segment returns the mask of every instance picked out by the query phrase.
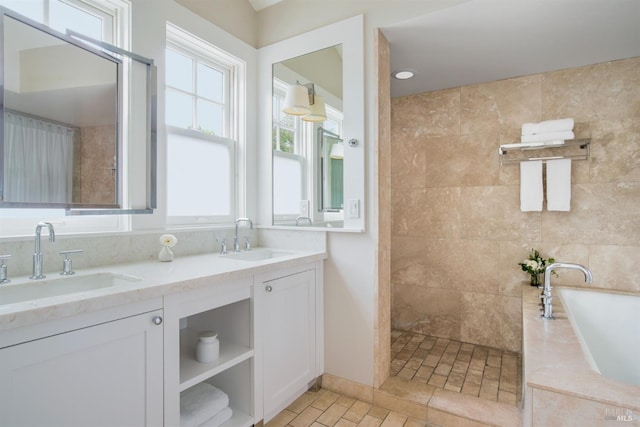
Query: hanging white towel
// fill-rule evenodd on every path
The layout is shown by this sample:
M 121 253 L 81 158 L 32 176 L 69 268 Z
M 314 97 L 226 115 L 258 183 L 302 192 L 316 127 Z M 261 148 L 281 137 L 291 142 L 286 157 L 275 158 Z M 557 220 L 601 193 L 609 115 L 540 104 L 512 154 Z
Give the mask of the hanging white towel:
M 227 394 L 206 382 L 201 382 L 181 393 L 180 400 L 180 421 L 181 427 L 195 427 L 210 419 L 217 414 L 229 404 L 229 399 Z
M 551 132 L 541 133 L 530 135 L 521 135 L 521 143 L 538 142 L 550 141 L 559 140 L 571 140 L 575 138 L 574 131 L 558 131 L 556 132 Z
M 542 211 L 543 193 L 542 170 L 542 161 L 537 160 L 535 161 L 524 161 L 520 162 L 520 200 L 521 204 L 520 208 L 522 212 L 535 211 Z
M 547 161 L 546 169 L 547 191 L 547 210 L 552 211 L 570 211 L 571 189 L 571 159 L 556 159 Z
M 574 126 L 574 119 L 570 118 L 563 119 L 549 120 L 537 123 L 525 123 L 522 125 L 521 132 L 522 135 L 531 135 L 535 134 L 552 132 L 565 131 L 572 131 Z

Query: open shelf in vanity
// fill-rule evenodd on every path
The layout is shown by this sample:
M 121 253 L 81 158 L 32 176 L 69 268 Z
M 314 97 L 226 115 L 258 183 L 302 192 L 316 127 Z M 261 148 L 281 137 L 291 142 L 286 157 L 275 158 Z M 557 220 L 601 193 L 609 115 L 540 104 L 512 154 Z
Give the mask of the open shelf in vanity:
M 165 425 L 179 424 L 180 414 L 180 399 L 185 396 L 186 391 L 204 382 L 208 383 L 226 394 L 233 413 L 232 418 L 224 423 L 223 427 L 247 427 L 254 424 L 253 387 L 254 357 L 250 281 L 238 281 L 216 288 L 187 292 L 167 298 L 165 305 L 169 307 L 165 329 L 165 344 L 167 359 L 165 363 L 165 406 L 167 408 Z M 202 363 L 196 360 L 196 349 L 199 333 L 208 330 L 217 331 L 219 342 L 219 357 L 210 363 Z

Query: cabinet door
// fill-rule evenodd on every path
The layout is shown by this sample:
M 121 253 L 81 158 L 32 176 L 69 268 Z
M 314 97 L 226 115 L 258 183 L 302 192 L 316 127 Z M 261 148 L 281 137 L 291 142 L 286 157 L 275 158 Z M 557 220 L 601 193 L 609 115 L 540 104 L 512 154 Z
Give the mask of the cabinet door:
M 260 293 L 263 306 L 261 321 L 263 356 L 264 420 L 268 421 L 307 389 L 309 383 L 315 376 L 315 274 L 313 269 L 281 278 L 261 283 L 256 291 Z
M 162 344 L 163 328 L 153 323 L 161 321 L 162 310 L 160 310 L 44 338 L 0 350 L 0 404 L 1 424 L 9 426 L 155 426 L 163 425 L 162 395 L 162 377 L 163 373 Z

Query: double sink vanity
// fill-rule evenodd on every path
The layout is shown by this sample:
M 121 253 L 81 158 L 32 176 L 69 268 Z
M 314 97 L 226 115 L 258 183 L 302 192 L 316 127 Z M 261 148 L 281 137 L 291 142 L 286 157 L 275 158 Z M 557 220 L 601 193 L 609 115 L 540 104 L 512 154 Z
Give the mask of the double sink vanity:
M 181 394 L 204 381 L 227 393 L 233 416 L 224 426 L 245 427 L 273 417 L 308 388 L 308 384 L 323 373 L 322 308 L 322 283 L 324 250 L 296 251 L 256 248 L 249 251 L 184 256 L 167 263 L 148 261 L 83 270 L 67 277 L 51 273 L 44 279 L 15 278 L 0 287 L 0 385 L 0 412 L 6 425 L 118 425 L 177 426 L 181 424 Z M 196 362 L 196 345 L 199 332 L 214 330 L 219 338 L 219 357 L 211 363 Z

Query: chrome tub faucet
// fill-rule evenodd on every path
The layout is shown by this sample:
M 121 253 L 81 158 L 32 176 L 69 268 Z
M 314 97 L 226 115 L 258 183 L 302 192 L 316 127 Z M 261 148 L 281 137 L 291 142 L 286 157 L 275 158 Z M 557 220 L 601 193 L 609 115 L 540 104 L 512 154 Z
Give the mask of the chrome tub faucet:
M 55 233 L 54 228 L 52 224 L 48 222 L 39 222 L 36 227 L 35 232 L 35 236 L 33 260 L 33 267 L 32 274 L 29 279 L 42 279 L 46 277 L 46 276 L 42 274 L 43 266 L 43 255 L 41 252 L 41 244 L 40 242 L 41 230 L 44 226 L 48 229 L 49 237 L 49 242 L 55 242 Z
M 551 272 L 560 268 L 573 269 L 582 271 L 585 277 L 585 282 L 589 284 L 592 283 L 593 277 L 591 271 L 586 267 L 579 264 L 569 263 L 557 262 L 551 264 L 545 268 L 545 275 L 543 291 L 541 298 L 542 300 L 542 317 L 549 319 L 553 318 L 551 287 Z

